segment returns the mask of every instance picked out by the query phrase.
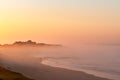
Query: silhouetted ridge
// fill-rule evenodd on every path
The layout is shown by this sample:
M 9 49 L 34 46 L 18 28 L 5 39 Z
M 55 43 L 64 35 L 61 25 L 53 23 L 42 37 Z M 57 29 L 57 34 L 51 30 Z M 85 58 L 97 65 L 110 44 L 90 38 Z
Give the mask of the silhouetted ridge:
M 16 42 L 12 44 L 14 45 L 37 45 L 37 43 L 32 41 L 33 40 L 29 40 L 25 42 L 20 41 L 16 41 Z
M 12 44 L 8 44 L 0 45 L 1 46 L 5 47 L 8 46 L 6 47 L 11 46 L 39 46 L 37 47 L 42 46 L 62 46 L 58 44 L 52 44 L 40 43 L 35 42 L 31 40 L 27 40 L 29 41 L 17 41 Z

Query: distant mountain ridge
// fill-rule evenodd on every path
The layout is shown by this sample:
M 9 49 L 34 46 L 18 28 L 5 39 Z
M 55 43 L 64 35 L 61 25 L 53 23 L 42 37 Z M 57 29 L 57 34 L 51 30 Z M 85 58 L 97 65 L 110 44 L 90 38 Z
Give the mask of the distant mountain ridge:
M 15 46 L 37 46 L 35 47 L 39 46 L 37 47 L 42 46 L 62 46 L 59 44 L 52 44 L 40 43 L 35 42 L 31 40 L 27 40 L 29 41 L 17 41 L 12 44 L 8 44 L 0 45 L 2 47 L 8 47 L 12 46 L 10 47 Z

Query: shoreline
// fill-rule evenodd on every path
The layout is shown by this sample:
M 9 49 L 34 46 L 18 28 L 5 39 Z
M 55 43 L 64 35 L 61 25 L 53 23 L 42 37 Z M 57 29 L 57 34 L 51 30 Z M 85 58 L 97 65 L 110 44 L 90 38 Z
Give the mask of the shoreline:
M 32 78 L 27 80 L 31 80 L 31 79 L 38 80 L 112 80 L 110 79 L 109 79 L 93 75 L 94 74 L 85 73 L 87 72 L 80 70 L 82 71 L 77 71 L 64 68 L 56 67 L 44 64 L 42 64 L 42 61 L 37 60 L 39 59 L 33 58 L 28 58 L 26 62 L 24 64 L 21 62 L 15 62 L 11 61 L 8 59 L 9 60 L 4 60 L 4 56 L 2 60 L 1 59 L 1 63 L 0 67 L 1 65 L 2 67 L 7 69 L 12 72 L 19 73 L 22 75 L 26 76 L 24 77 Z M 28 61 L 29 61 L 31 60 L 34 62 L 28 63 Z M 9 80 L 9 79 L 5 79 L 5 80 Z M 13 79 L 11 79 L 11 80 L 15 80 Z M 23 80 L 24 80 L 24 79 L 20 79 Z M 28 79 L 25 79 L 26 80 Z
M 110 79 L 111 80 L 119 80 L 117 77 L 116 79 L 117 75 L 116 77 L 112 76 L 109 74 L 97 71 L 84 69 L 80 68 L 82 69 L 75 68 L 71 68 L 66 66 L 60 66 L 52 65 L 44 63 L 41 64 L 46 65 L 51 67 L 60 68 L 61 68 L 69 70 L 76 71 L 84 72 L 84 73 L 92 75 L 97 77 Z
M 34 67 L 35 65 L 31 67 L 28 65 L 29 66 L 25 65 L 27 66 L 20 65 L 16 65 L 10 66 L 12 67 L 8 66 L 6 66 L 11 68 L 10 69 L 14 72 L 18 72 L 24 74 L 26 76 L 31 78 L 35 80 L 112 80 L 110 79 L 105 78 L 94 76 L 96 75 L 89 74 L 85 72 L 81 71 L 76 71 L 62 68 L 54 67 L 53 67 L 40 63 L 38 68 Z
M 73 69 L 65 67 L 62 67 L 49 65 L 42 63 L 40 64 L 44 65 L 55 68 L 63 69 L 71 71 L 79 72 L 83 73 L 87 75 L 93 76 L 98 78 L 102 78 L 108 80 L 113 80 L 115 79 L 111 79 L 107 77 L 96 75 L 89 72 L 89 70 L 82 69 L 78 70 L 79 69 Z M 93 78 L 92 80 L 94 80 Z M 92 70 L 91 71 L 92 73 Z M 96 79 L 95 78 L 95 80 L 96 80 Z

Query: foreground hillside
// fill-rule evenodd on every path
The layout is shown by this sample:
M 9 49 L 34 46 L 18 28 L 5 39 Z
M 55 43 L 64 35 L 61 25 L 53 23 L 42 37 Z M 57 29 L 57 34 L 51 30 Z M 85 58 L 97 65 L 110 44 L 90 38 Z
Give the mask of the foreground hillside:
M 21 74 L 7 70 L 4 68 L 0 67 L 0 80 L 33 80 L 31 79 L 30 79 L 26 77 Z

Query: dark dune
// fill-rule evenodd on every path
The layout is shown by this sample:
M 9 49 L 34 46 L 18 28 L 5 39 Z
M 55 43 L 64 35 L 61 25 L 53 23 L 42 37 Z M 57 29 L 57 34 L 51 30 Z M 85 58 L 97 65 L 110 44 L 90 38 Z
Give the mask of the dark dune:
M 33 80 L 26 77 L 19 73 L 14 72 L 6 69 L 2 67 L 0 67 L 0 80 Z

